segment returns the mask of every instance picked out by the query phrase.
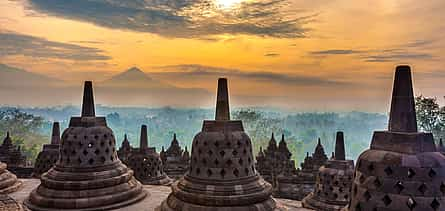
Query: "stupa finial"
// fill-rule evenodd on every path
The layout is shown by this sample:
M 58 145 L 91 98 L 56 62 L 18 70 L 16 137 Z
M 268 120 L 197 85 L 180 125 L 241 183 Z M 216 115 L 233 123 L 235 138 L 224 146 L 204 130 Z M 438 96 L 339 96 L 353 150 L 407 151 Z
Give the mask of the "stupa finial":
M 339 131 L 336 136 L 335 155 L 334 153 L 335 160 L 345 160 L 345 151 L 344 140 L 344 136 L 343 132 Z
M 404 65 L 402 66 L 397 66 L 394 81 L 392 98 L 390 114 L 389 121 L 389 131 L 396 132 L 417 132 L 416 114 L 411 73 L 411 70 L 409 66 Z
M 94 117 L 95 115 L 95 109 L 93 92 L 92 81 L 85 81 L 84 86 L 83 102 L 82 107 L 82 117 Z
M 51 144 L 60 144 L 60 127 L 59 122 L 54 122 L 53 125 L 52 129 Z
M 228 94 L 228 90 L 227 79 L 225 78 L 220 78 L 219 77 L 218 82 L 217 99 L 215 120 L 230 120 L 229 100 Z
M 143 125 L 141 126 L 140 141 L 140 150 L 142 151 L 148 149 L 148 138 L 147 129 L 147 125 Z

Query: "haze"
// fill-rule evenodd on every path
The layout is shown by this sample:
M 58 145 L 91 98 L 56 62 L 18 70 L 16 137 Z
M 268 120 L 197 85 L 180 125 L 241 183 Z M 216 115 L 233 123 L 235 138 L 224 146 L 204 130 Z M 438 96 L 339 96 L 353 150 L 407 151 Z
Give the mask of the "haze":
M 93 80 L 97 85 L 96 102 L 105 105 L 136 106 L 208 107 L 214 104 L 214 95 L 217 77 L 229 77 L 232 106 L 274 107 L 293 110 L 316 111 L 344 111 L 353 110 L 387 112 L 394 67 L 398 64 L 409 64 L 413 68 L 416 94 L 438 97 L 442 101 L 445 72 L 443 63 L 445 47 L 444 33 L 445 29 L 445 0 L 420 1 L 408 0 L 311 0 L 176 0 L 158 1 L 126 0 L 65 1 L 53 0 L 0 1 L 0 105 L 47 106 L 74 104 L 80 102 L 82 80 Z

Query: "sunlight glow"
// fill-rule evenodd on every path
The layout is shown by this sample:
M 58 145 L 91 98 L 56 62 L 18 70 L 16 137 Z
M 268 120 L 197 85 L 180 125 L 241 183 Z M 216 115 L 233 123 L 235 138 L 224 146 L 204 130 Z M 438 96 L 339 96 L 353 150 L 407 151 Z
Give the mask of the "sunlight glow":
M 224 9 L 228 9 L 231 8 L 245 0 L 215 0 L 217 5 L 218 6 Z

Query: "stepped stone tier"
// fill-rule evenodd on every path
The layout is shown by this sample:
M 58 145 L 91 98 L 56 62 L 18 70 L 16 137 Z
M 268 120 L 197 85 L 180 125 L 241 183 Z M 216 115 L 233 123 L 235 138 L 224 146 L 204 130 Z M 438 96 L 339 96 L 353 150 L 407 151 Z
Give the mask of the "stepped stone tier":
M 250 138 L 244 131 L 242 122 L 230 120 L 228 91 L 227 86 L 227 79 L 221 77 L 218 81 L 218 89 L 215 120 L 205 120 L 203 123 L 202 131 L 196 135 L 193 141 L 192 148 L 190 169 L 184 176 L 172 185 L 172 192 L 165 201 L 161 204 L 161 210 L 166 211 L 180 210 L 185 211 L 243 211 L 248 210 L 255 211 L 272 210 L 276 209 L 276 205 L 275 200 L 271 198 L 272 189 L 271 185 L 262 179 L 255 169 Z
M 7 132 L 7 134 L 1 146 L 0 147 L 0 162 L 6 163 L 9 167 L 22 167 L 26 166 L 26 156 L 22 155 L 22 153 L 20 147 L 13 144 L 9 132 Z
M 392 98 L 388 130 L 374 132 L 370 148 L 362 153 L 358 159 L 352 189 L 350 202 L 347 209 L 351 211 L 372 210 L 397 211 L 420 211 L 445 210 L 445 156 L 437 150 L 431 133 L 417 132 L 416 115 L 410 66 L 398 66 L 396 70 Z
M 328 160 L 326 164 L 320 168 L 317 177 L 315 188 L 312 193 L 311 193 L 302 200 L 303 207 L 317 210 L 330 211 L 339 211 L 345 207 L 348 203 L 349 199 L 354 170 L 354 165 L 353 160 L 346 160 L 345 158 L 344 137 L 343 132 L 337 132 L 335 150 L 333 159 Z
M 162 162 L 159 155 L 154 147 L 148 147 L 148 143 L 147 126 L 143 124 L 141 128 L 140 143 L 140 147 L 133 150 L 128 159 L 128 165 L 134 172 L 135 177 L 142 183 L 148 185 L 167 185 L 171 183 L 171 179 L 164 173 Z
M 22 182 L 17 179 L 16 175 L 15 175 L 7 170 L 7 164 L 0 162 L 0 194 L 5 194 L 10 193 L 16 191 L 22 186 Z
M 124 139 L 122 143 L 120 148 L 118 149 L 117 153 L 119 158 L 124 164 L 128 165 L 128 159 L 130 156 L 133 150 L 133 149 L 130 144 L 127 137 L 127 134 L 125 134 L 124 137 Z
M 165 152 L 163 146 L 160 154 L 164 167 L 164 171 L 166 172 L 168 176 L 173 178 L 178 179 L 183 176 L 188 169 L 190 159 L 189 158 L 189 154 L 187 150 L 182 150 L 176 137 L 175 133 L 174 136 L 170 146 Z
M 40 178 L 41 175 L 46 172 L 52 167 L 53 167 L 59 158 L 60 136 L 60 129 L 59 122 L 55 122 L 53 123 L 51 140 L 50 144 L 47 144 L 43 145 L 43 149 L 42 150 L 38 155 L 35 164 L 33 173 L 33 177 Z
M 70 121 L 69 126 L 62 134 L 59 158 L 54 167 L 47 172 L 41 175 L 41 184 L 35 189 L 30 194 L 24 203 L 30 210 L 103 210 L 121 207 L 137 202 L 146 197 L 147 193 L 143 189 L 142 185 L 133 177 L 133 171 L 125 166 L 118 158 L 115 148 L 115 140 L 113 132 L 107 125 L 105 117 L 96 117 L 95 112 L 93 95 L 92 82 L 88 81 L 85 84 L 81 117 L 72 117 Z

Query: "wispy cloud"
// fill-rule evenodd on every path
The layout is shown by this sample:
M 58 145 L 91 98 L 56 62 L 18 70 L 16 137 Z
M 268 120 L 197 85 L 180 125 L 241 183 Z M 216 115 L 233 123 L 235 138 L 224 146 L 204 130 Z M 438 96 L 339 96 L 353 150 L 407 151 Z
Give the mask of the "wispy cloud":
M 185 77 L 191 78 L 192 77 L 227 77 L 234 78 L 232 77 L 240 78 L 251 81 L 272 83 L 289 85 L 294 86 L 343 86 L 352 85 L 348 82 L 338 81 L 319 77 L 315 77 L 303 75 L 288 74 L 271 72 L 265 71 L 253 71 L 236 69 L 232 69 L 217 67 L 206 66 L 195 64 L 182 64 L 178 65 L 159 67 L 164 72 L 159 72 L 155 74 L 160 74 Z
M 165 37 L 198 38 L 223 34 L 242 34 L 271 37 L 290 38 L 305 37 L 308 30 L 304 25 L 314 19 L 314 14 L 306 14 L 290 9 L 288 0 L 270 0 L 248 1 L 240 3 L 231 10 L 225 10 L 212 0 L 174 0 L 158 1 L 124 0 L 69 1 L 49 0 L 28 0 L 28 8 L 32 11 L 36 11 L 67 18 L 90 22 L 102 26 L 112 28 L 154 33 Z
M 332 49 L 328 50 L 314 51 L 310 52 L 310 54 L 315 55 L 344 55 L 355 54 L 362 53 L 362 51 L 347 49 Z
M 47 39 L 5 31 L 0 31 L 0 57 L 11 56 L 27 56 L 37 58 L 59 59 L 77 61 L 89 61 L 110 60 L 109 56 L 105 55 L 105 52 L 97 48 L 86 47 L 74 44 L 57 42 L 47 40 Z
M 386 49 L 329 49 L 325 50 L 313 51 L 309 52 L 309 55 L 315 57 L 323 57 L 339 55 L 344 55 L 355 56 L 360 59 L 366 62 L 399 62 L 407 60 L 416 60 L 420 59 L 425 60 L 433 59 L 434 56 L 421 48 L 432 44 L 434 42 L 431 40 L 414 40 L 416 41 L 409 42 L 405 44 L 393 46 Z

